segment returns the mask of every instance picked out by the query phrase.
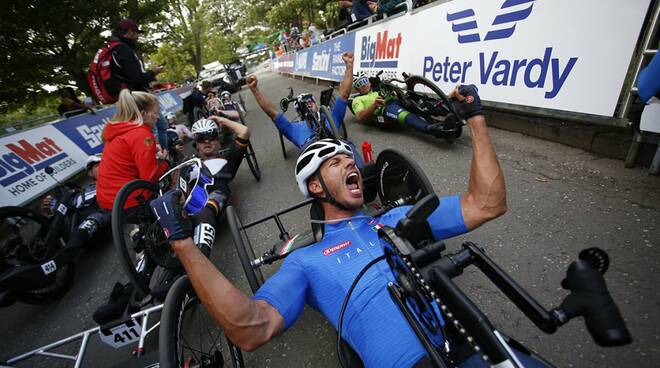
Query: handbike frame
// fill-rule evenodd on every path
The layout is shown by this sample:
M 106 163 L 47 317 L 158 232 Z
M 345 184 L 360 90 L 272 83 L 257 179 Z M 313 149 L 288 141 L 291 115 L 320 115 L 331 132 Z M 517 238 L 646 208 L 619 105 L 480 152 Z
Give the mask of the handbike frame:
M 79 333 L 49 344 L 9 359 L 3 363 L 8 365 L 17 363 L 22 361 L 39 356 L 74 361 L 75 363 L 74 368 L 78 368 L 82 366 L 89 339 L 94 334 L 100 332 L 104 326 L 98 326 Z M 135 351 L 137 357 L 144 355 L 145 351 L 144 345 L 146 336 L 152 332 L 160 325 L 160 320 L 148 329 L 149 316 L 153 313 L 161 311 L 163 303 L 132 314 L 128 320 L 140 318 L 142 327 L 137 347 Z M 81 340 L 79 349 L 76 355 L 70 355 L 51 352 L 54 349 L 75 342 Z

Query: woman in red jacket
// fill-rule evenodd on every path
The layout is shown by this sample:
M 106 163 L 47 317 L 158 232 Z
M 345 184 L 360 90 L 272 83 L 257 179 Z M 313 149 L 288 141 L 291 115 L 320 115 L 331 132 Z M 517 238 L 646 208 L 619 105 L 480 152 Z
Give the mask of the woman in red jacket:
M 120 94 L 116 105 L 117 111 L 103 131 L 104 146 L 103 153 L 103 159 L 98 169 L 97 192 L 97 199 L 100 206 L 107 210 L 111 210 L 116 196 L 120 189 L 127 183 L 136 179 L 154 181 L 168 169 L 166 161 L 160 161 L 168 155 L 164 149 L 159 150 L 152 129 L 159 116 L 159 106 L 157 98 L 152 94 L 144 92 L 131 91 L 124 89 Z M 136 204 L 129 201 L 125 207 L 131 207 Z

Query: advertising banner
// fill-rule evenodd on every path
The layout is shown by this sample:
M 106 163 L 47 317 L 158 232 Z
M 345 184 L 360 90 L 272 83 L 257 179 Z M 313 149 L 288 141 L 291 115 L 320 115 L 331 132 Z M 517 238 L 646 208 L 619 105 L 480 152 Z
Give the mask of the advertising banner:
M 304 50 L 297 53 L 295 59 L 295 74 L 305 75 L 315 77 L 331 80 L 340 81 L 343 77 L 345 70 L 345 66 L 342 57 L 343 52 L 353 51 L 355 47 L 355 33 L 349 33 L 349 34 L 336 38 L 324 43 L 312 46 Z
M 613 116 L 618 99 L 650 0 L 632 0 L 624 2 L 613 0 L 552 1 L 516 0 L 482 1 L 474 0 L 454 0 L 418 12 L 391 19 L 357 31 L 355 37 L 356 69 L 372 74 L 382 70 L 384 78 L 398 76 L 403 72 L 425 76 L 447 92 L 458 84 L 476 84 L 483 100 L 608 116 Z
M 103 145 L 102 136 L 102 132 L 104 127 L 107 122 L 116 111 L 115 107 L 110 107 L 103 110 L 97 111 L 95 115 L 89 113 L 69 118 L 65 120 L 59 121 L 52 125 L 61 132 L 79 148 L 88 155 L 93 155 L 102 152 Z
M 165 91 L 157 94 L 158 99 L 160 107 L 162 114 L 166 116 L 169 113 L 176 113 L 183 105 L 183 101 L 176 91 L 172 90 L 168 91 Z
M 291 53 L 292 54 L 287 54 L 280 57 L 276 59 L 273 63 L 273 69 L 277 72 L 289 73 L 293 73 L 294 69 L 294 62 L 295 54 Z
M 56 182 L 44 170 L 48 165 L 54 169 L 54 177 L 61 182 L 80 171 L 86 162 L 87 154 L 79 148 L 60 131 L 51 125 L 47 125 L 0 138 L 0 206 L 20 205 L 48 191 Z

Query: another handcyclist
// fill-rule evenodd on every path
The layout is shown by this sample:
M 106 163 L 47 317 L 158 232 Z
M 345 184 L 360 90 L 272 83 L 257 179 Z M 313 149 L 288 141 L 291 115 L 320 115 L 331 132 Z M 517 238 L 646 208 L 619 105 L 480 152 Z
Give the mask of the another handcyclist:
M 295 145 L 301 150 L 315 140 L 320 138 L 315 136 L 313 129 L 308 126 L 306 122 L 302 121 L 297 121 L 291 122 L 285 117 L 283 112 L 276 109 L 274 104 L 258 89 L 257 85 L 258 81 L 256 75 L 252 75 L 247 78 L 246 83 L 252 92 L 258 104 L 261 108 L 273 121 L 279 132 Z M 350 95 L 352 78 L 354 57 L 352 52 L 346 52 L 341 55 L 346 67 L 344 73 L 344 77 L 339 86 L 339 94 L 336 99 L 331 113 L 338 130 L 344 123 L 344 118 L 347 105 L 347 100 Z M 318 112 L 319 108 L 313 95 L 309 93 L 303 93 L 298 96 L 295 104 L 296 110 L 300 116 L 302 112 L 302 105 L 305 104 L 312 112 Z M 357 160 L 361 161 L 360 155 L 355 155 Z M 362 167 L 361 162 L 358 162 L 358 166 Z
M 395 97 L 385 99 L 377 92 L 372 90 L 368 75 L 361 74 L 353 79 L 353 87 L 357 90 L 360 95 L 354 98 L 351 106 L 356 118 L 360 122 L 367 122 L 374 121 L 380 125 L 389 125 L 399 123 L 407 125 L 420 132 L 433 135 L 439 135 L 443 133 L 443 125 L 435 122 L 428 122 L 416 115 L 404 109 Z
M 409 206 L 396 208 L 377 218 L 365 216 L 360 210 L 364 202 L 360 175 L 348 145 L 334 140 L 323 140 L 310 144 L 300 155 L 296 167 L 296 180 L 305 197 L 314 197 L 320 201 L 325 215 L 325 233 L 321 241 L 291 253 L 276 273 L 266 281 L 252 299 L 238 289 L 208 260 L 201 254 L 191 239 L 191 225 L 181 216 L 180 192 L 172 191 L 151 203 L 194 287 L 209 314 L 220 324 L 230 340 L 244 350 L 253 351 L 289 328 L 301 316 L 305 302 L 318 310 L 336 327 L 341 306 L 351 284 L 361 269 L 373 259 L 383 254 L 376 230 L 380 224 L 393 226 L 409 211 Z M 355 290 L 344 317 L 344 338 L 360 356 L 366 367 L 426 367 L 430 365 L 425 350 L 388 294 L 386 284 L 395 280 L 383 261 L 367 272 Z M 505 185 L 503 174 L 488 133 L 479 98 L 475 86 L 463 86 L 452 96 L 462 102 L 457 105 L 462 118 L 467 119 L 472 133 L 472 156 L 469 183 L 465 195 L 441 197 L 439 206 L 428 220 L 436 240 L 444 239 L 468 232 L 503 214 L 507 210 Z
M 205 246 L 210 251 L 214 243 L 218 216 L 226 205 L 230 192 L 229 183 L 234 177 L 244 156 L 251 132 L 247 126 L 231 120 L 211 115 L 208 119 L 201 119 L 193 124 L 192 131 L 199 157 L 208 169 L 212 176 L 206 186 L 207 199 L 197 210 L 194 216 L 196 225 L 195 232 L 195 242 L 199 247 Z M 234 140 L 225 147 L 221 147 L 218 125 L 225 127 L 234 134 Z
M 100 208 L 96 201 L 96 182 L 101 155 L 100 154 L 87 157 L 86 170 L 87 175 L 93 182 L 75 194 L 73 202 L 77 209 L 78 221 L 75 228 L 68 238 L 67 247 L 72 250 L 71 257 L 75 256 L 75 250 L 84 247 L 93 235 L 97 234 L 100 229 L 105 228 L 110 225 L 110 212 Z M 41 205 L 42 211 L 46 216 L 51 216 L 58 206 L 58 199 L 49 195 L 42 199 Z

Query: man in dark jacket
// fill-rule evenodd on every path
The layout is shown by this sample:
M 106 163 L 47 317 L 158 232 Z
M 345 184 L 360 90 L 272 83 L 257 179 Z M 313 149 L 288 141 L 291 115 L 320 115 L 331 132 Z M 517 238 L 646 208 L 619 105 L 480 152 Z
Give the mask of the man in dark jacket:
M 123 18 L 117 25 L 109 41 L 118 41 L 122 43 L 112 50 L 112 74 L 117 82 L 117 89 L 119 88 L 119 83 L 125 83 L 131 91 L 140 91 L 151 92 L 150 83 L 156 79 L 156 75 L 162 71 L 163 66 L 157 66 L 149 70 L 145 70 L 143 63 L 135 51 L 135 47 L 141 32 L 136 22 L 127 18 Z M 161 147 L 167 149 L 167 121 L 160 112 L 154 133 L 158 142 Z M 108 89 L 110 93 L 116 93 L 112 89 Z M 116 90 L 117 96 L 120 91 Z
M 145 70 L 141 60 L 135 51 L 135 47 L 139 37 L 140 31 L 136 22 L 130 19 L 125 18 L 118 23 L 114 33 L 109 41 L 118 41 L 123 44 L 115 47 L 112 51 L 113 60 L 112 69 L 113 76 L 117 78 L 118 82 L 127 83 L 130 90 L 135 91 L 151 91 L 149 83 L 155 80 L 157 74 L 161 72 L 163 68 L 159 66 L 155 67 L 150 70 Z M 109 91 L 113 94 L 115 91 Z M 116 91 L 116 94 L 120 92 Z

